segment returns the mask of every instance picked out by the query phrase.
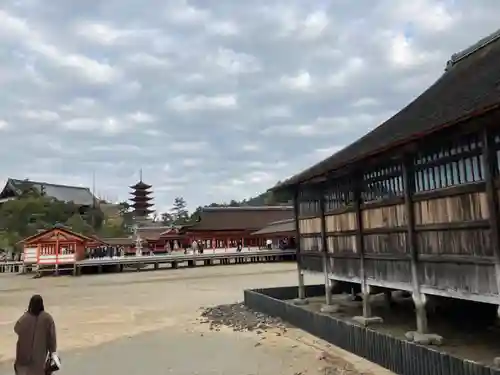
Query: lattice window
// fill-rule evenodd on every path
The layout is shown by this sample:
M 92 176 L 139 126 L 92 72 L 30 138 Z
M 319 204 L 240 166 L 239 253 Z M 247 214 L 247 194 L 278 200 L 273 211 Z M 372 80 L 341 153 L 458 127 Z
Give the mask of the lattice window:
M 325 191 L 325 211 L 329 212 L 354 204 L 354 199 L 353 182 L 349 179 L 336 179 L 338 180 L 333 180 L 327 184 Z
M 377 169 L 366 172 L 363 176 L 362 202 L 368 202 L 378 201 L 403 196 L 403 191 L 402 164 L 396 163 L 391 165 L 383 166 Z
M 299 216 L 312 216 L 319 215 L 320 211 L 320 204 L 319 193 L 318 189 L 312 186 L 305 186 L 300 189 L 298 200 L 299 200 Z
M 415 161 L 415 186 L 416 192 L 423 192 L 446 188 L 459 185 L 483 181 L 484 177 L 484 167 L 482 157 L 482 142 L 477 135 L 469 135 L 458 140 L 442 146 L 431 151 L 423 151 L 417 154 Z

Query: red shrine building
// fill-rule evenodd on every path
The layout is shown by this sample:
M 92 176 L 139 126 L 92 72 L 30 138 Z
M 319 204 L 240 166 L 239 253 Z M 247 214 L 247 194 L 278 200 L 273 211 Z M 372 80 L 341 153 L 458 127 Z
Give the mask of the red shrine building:
M 183 228 L 182 231 L 188 238 L 191 243 L 193 240 L 202 241 L 206 248 L 233 248 L 237 247 L 239 242 L 245 247 L 260 247 L 265 246 L 266 239 L 258 236 L 254 236 L 253 233 L 273 222 L 290 219 L 293 219 L 293 207 L 287 206 L 244 206 L 242 207 L 207 207 L 203 208 L 196 223 L 190 226 Z
M 72 264 L 85 258 L 85 253 L 86 249 L 103 245 L 100 240 L 82 235 L 72 231 L 62 225 L 55 225 L 53 228 L 42 231 L 21 241 L 23 245 L 23 262 L 27 265 L 63 265 Z

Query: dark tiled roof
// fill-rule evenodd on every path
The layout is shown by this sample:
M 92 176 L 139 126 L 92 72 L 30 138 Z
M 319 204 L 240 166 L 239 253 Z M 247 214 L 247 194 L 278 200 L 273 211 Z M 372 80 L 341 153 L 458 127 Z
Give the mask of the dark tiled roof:
M 364 158 L 390 148 L 423 136 L 431 132 L 456 124 L 460 121 L 500 107 L 500 39 L 498 31 L 464 51 L 454 55 L 448 64 L 445 73 L 427 90 L 401 111 L 366 135 L 323 161 L 292 177 L 275 187 L 274 190 L 299 183 L 315 177 L 327 172 L 338 169 L 347 164 Z
M 137 231 L 139 236 L 144 240 L 149 240 L 154 241 L 159 239 L 162 233 L 163 233 L 171 227 L 161 226 L 153 226 L 151 227 L 139 227 Z
M 263 228 L 253 233 L 253 235 L 262 235 L 287 233 L 291 233 L 295 232 L 295 221 L 293 218 L 291 219 L 284 220 L 273 222 L 269 224 Z
M 128 246 L 132 245 L 135 243 L 133 239 L 129 237 L 125 237 L 123 238 L 102 238 L 99 240 L 108 245 L 117 246 L 117 245 Z
M 17 190 L 21 186 L 26 186 L 28 184 L 40 192 L 42 191 L 42 185 L 45 192 L 46 196 L 52 197 L 58 200 L 68 202 L 73 202 L 77 205 L 82 206 L 91 206 L 93 203 L 94 197 L 89 188 L 83 187 L 64 185 L 42 182 L 13 179 L 9 178 L 5 187 L 10 187 L 17 195 Z
M 249 230 L 254 231 L 259 229 L 274 221 L 289 219 L 293 217 L 293 208 L 289 206 L 262 206 L 260 207 L 209 207 L 203 208 L 200 214 L 200 221 L 187 230 L 200 231 L 240 230 Z

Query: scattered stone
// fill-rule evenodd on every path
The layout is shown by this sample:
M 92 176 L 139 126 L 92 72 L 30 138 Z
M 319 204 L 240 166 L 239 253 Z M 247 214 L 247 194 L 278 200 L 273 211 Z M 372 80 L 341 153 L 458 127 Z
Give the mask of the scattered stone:
M 322 352 L 318 353 L 318 354 L 316 359 L 319 360 L 323 360 L 327 358 L 327 354 L 325 352 Z
M 210 330 L 217 330 L 223 326 L 232 328 L 235 331 L 255 331 L 259 334 L 262 334 L 271 328 L 278 328 L 285 332 L 285 324 L 281 319 L 269 316 L 262 313 L 253 311 L 248 308 L 242 303 L 235 304 L 221 305 L 208 308 L 204 308 L 201 314 L 209 324 Z
M 496 367 L 500 368 L 500 357 L 495 357 L 493 362 L 495 367 Z

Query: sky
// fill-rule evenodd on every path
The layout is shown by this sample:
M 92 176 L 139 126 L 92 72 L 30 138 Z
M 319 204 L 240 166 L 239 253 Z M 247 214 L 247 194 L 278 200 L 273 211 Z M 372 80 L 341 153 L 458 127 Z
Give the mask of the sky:
M 128 199 L 129 187 L 138 181 L 141 168 L 144 182 L 153 185 L 156 208 L 160 213 L 168 210 L 176 196 L 184 196 L 190 209 L 215 202 L 227 202 L 255 196 L 284 179 L 320 161 L 377 126 L 404 107 L 442 74 L 449 57 L 499 28 L 500 0 L 263 0 L 245 1 L 223 0 L 1 0 L 0 11 L 0 184 L 9 177 L 92 187 L 92 173 L 96 173 L 96 191 L 101 197 L 115 201 Z

